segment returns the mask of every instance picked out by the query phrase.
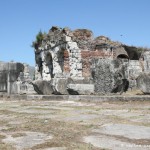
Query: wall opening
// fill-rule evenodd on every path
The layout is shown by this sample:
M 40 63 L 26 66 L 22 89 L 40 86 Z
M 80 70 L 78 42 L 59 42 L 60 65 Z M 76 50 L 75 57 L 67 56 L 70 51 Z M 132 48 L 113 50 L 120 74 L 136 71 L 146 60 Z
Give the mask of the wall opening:
M 50 52 L 48 52 L 45 58 L 46 64 L 49 70 L 49 74 L 50 73 L 52 79 L 54 77 L 53 72 L 53 61 L 52 56 Z
M 128 56 L 124 54 L 121 54 L 117 56 L 117 58 L 124 59 L 129 59 L 129 57 Z

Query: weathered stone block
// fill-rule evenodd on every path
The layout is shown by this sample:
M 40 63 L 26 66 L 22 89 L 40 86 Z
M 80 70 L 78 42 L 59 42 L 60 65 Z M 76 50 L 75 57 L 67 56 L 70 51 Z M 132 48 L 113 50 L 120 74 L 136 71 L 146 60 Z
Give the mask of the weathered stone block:
M 142 92 L 146 94 L 150 94 L 150 74 L 143 73 L 140 75 L 139 76 L 137 79 L 137 86 Z
M 63 41 L 68 42 L 72 41 L 71 40 L 71 37 L 67 36 L 64 36 L 63 39 Z
M 36 80 L 30 83 L 33 85 L 34 89 L 38 94 L 51 95 L 53 93 L 53 89 L 51 83 L 52 82 L 41 80 Z
M 130 60 L 128 65 L 129 79 L 133 79 L 131 80 L 135 79 L 134 80 L 142 73 L 142 68 L 140 62 L 137 60 Z
M 78 48 L 77 43 L 75 42 L 68 42 L 68 45 L 69 49 L 74 49 Z
M 74 94 L 85 95 L 89 95 L 94 94 L 94 85 L 92 84 L 69 84 L 67 85 L 67 89 L 69 93 L 69 94 L 73 94 L 74 96 Z
M 69 94 L 67 90 L 67 86 L 68 84 L 73 82 L 72 79 L 68 78 L 53 78 L 51 82 L 52 83 L 53 91 L 54 94 L 68 95 Z

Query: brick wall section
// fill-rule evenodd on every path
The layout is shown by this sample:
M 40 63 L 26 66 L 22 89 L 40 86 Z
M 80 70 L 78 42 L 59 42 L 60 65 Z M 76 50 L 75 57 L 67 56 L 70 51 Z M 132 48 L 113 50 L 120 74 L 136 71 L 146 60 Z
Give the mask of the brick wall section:
M 70 72 L 69 59 L 69 54 L 67 50 L 64 50 L 64 71 L 65 73 L 69 73 Z
M 81 51 L 82 65 L 82 73 L 83 77 L 90 77 L 91 76 L 90 69 L 90 60 L 91 56 L 90 53 L 92 52 L 88 51 Z
M 82 70 L 83 68 L 82 72 L 83 70 L 82 74 L 83 72 L 83 77 L 91 77 L 91 64 L 90 60 L 93 58 L 100 58 L 98 59 L 107 58 L 111 56 L 111 55 L 110 53 L 106 53 L 102 48 L 101 50 L 97 50 L 93 51 L 83 50 L 81 51 L 82 63 Z

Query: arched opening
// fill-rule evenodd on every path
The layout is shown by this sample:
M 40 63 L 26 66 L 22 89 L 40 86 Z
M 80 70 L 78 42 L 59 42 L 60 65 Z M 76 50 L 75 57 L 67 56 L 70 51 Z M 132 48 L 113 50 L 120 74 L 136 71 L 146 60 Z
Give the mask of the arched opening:
M 52 56 L 50 52 L 48 52 L 45 58 L 45 60 L 47 67 L 48 67 L 51 78 L 55 77 L 53 75 L 53 63 Z
M 128 56 L 124 54 L 121 54 L 117 56 L 117 58 L 124 59 L 129 59 L 129 57 Z

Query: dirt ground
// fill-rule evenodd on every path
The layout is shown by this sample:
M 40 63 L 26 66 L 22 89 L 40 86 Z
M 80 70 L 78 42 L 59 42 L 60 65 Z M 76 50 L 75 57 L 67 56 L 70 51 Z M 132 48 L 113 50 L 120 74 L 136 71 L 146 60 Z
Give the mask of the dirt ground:
M 35 101 L 16 100 L 12 100 L 1 98 L 0 101 L 0 150 L 105 150 L 109 149 L 116 150 L 125 150 L 129 149 L 134 150 L 150 150 L 150 101 L 130 101 L 126 102 L 120 101 L 92 103 L 76 101 L 41 101 L 39 100 Z

